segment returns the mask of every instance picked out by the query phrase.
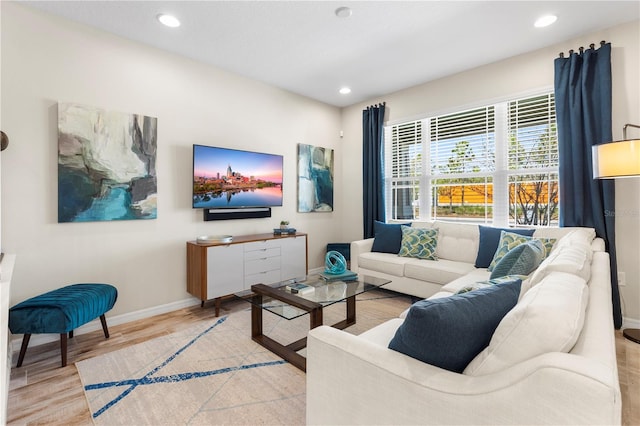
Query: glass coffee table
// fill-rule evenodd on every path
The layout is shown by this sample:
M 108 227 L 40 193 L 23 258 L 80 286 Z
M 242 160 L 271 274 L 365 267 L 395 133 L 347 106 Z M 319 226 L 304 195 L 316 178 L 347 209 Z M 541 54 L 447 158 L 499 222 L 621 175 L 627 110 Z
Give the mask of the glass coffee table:
M 387 285 L 391 281 L 374 277 L 360 276 L 356 281 L 325 281 L 318 275 L 310 275 L 306 280 L 297 282 L 315 288 L 312 292 L 295 294 L 286 288 L 294 282 L 288 281 L 271 284 L 260 284 L 252 285 L 251 289 L 236 293 L 234 295 L 252 304 L 252 339 L 261 345 L 289 362 L 301 370 L 306 371 L 306 358 L 297 352 L 306 347 L 306 337 L 289 344 L 284 345 L 263 334 L 263 309 L 290 321 L 307 314 L 310 318 L 310 330 L 323 324 L 323 308 L 346 300 L 346 318 L 331 326 L 339 329 L 343 329 L 356 323 L 356 295 Z

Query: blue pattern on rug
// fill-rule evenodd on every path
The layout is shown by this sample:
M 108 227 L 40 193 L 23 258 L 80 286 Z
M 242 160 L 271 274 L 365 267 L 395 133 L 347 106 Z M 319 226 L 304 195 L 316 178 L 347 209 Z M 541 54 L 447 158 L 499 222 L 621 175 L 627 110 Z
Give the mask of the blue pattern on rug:
M 123 399 L 139 386 L 149 385 L 159 383 L 178 382 L 183 381 L 236 371 L 268 366 L 279 365 L 287 362 L 282 360 L 237 366 L 208 371 L 183 373 L 165 376 L 150 377 L 154 374 L 173 361 L 183 352 L 197 341 L 226 320 L 227 316 L 221 318 L 201 333 L 194 338 L 159 365 L 140 378 L 92 384 L 86 385 L 85 390 L 92 390 L 123 386 L 129 386 L 126 390 L 94 413 L 92 413 L 92 417 L 96 418 Z

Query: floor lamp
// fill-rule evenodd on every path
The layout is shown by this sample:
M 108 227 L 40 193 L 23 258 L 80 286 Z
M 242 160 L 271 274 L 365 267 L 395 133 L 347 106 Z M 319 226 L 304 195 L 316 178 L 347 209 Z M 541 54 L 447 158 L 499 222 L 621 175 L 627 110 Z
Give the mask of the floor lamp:
M 640 176 L 640 139 L 627 139 L 626 131 L 628 127 L 632 127 L 640 129 L 640 126 L 631 124 L 625 124 L 623 128 L 623 140 L 596 145 L 592 146 L 593 158 L 593 170 L 594 178 L 600 179 L 636 177 Z M 624 337 L 637 343 L 640 343 L 640 329 L 630 328 L 625 328 L 623 332 Z

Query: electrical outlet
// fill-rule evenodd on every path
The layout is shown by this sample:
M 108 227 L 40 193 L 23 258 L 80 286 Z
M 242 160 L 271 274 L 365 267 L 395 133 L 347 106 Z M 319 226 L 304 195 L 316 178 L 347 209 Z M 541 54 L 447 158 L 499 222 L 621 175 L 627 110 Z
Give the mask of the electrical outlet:
M 618 285 L 622 287 L 622 286 L 626 286 L 626 276 L 625 272 L 620 272 L 619 270 L 618 275 Z

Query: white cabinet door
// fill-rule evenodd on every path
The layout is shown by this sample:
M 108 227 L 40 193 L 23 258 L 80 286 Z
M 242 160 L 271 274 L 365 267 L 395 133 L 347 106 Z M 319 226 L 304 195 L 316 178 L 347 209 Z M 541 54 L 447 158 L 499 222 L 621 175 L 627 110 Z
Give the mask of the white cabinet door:
M 207 298 L 210 299 L 235 293 L 244 290 L 244 249 L 242 244 L 232 244 L 224 246 L 212 246 L 207 249 Z
M 280 239 L 281 245 L 281 277 L 282 281 L 296 278 L 299 279 L 304 279 L 307 273 L 306 266 L 306 236 L 298 236 L 296 237 Z

